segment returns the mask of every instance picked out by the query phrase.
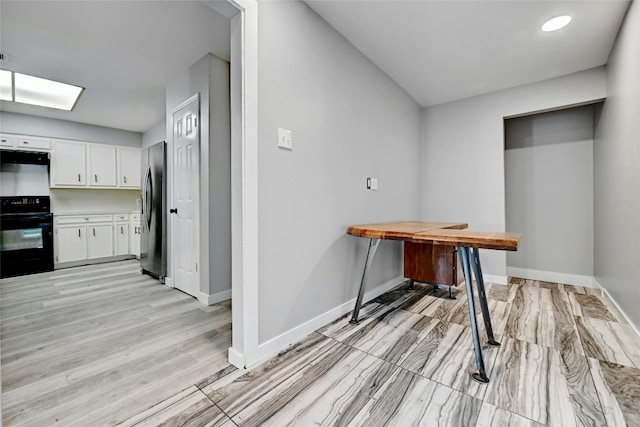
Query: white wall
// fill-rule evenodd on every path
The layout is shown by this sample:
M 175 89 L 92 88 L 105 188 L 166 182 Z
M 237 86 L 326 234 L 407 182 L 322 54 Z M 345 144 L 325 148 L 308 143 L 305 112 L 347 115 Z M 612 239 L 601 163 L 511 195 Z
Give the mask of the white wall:
M 424 220 L 439 220 L 469 223 L 471 229 L 492 231 L 505 231 L 504 126 L 502 118 L 565 107 L 604 99 L 606 95 L 604 66 L 574 74 L 423 109 L 422 121 L 423 161 L 422 215 Z M 484 274 L 506 277 L 506 254 L 501 251 L 481 251 Z
M 140 206 L 138 202 L 140 198 L 140 191 L 136 190 L 78 189 L 50 189 L 51 212 L 57 215 L 64 214 L 114 213 L 129 213 L 133 211 L 140 212 Z
M 640 4 L 636 1 L 631 4 L 609 59 L 607 70 L 607 84 L 608 98 L 596 123 L 594 149 L 595 199 L 595 247 L 594 266 L 596 279 L 620 305 L 635 325 L 640 329 L 640 288 L 638 284 L 640 276 L 640 69 Z
M 105 127 L 35 116 L 6 112 L 0 112 L 0 132 L 67 139 L 124 146 L 137 147 L 142 147 L 142 134 L 140 133 Z
M 366 240 L 345 235 L 350 224 L 415 219 L 420 215 L 420 108 L 402 89 L 307 6 L 301 2 L 258 2 L 259 101 L 259 339 L 262 344 L 356 297 L 366 249 Z M 386 241 L 381 243 L 369 280 L 369 289 L 402 275 L 401 244 Z M 277 127 L 293 131 L 293 152 L 277 148 Z M 365 182 L 367 175 L 379 178 L 379 192 L 366 190 Z
M 209 231 L 208 247 L 204 249 L 209 255 L 207 262 L 203 262 L 203 268 L 208 269 L 208 279 L 209 287 L 201 289 L 211 295 L 217 295 L 213 300 L 218 300 L 222 298 L 228 299 L 231 295 L 225 296 L 231 289 L 231 121 L 230 98 L 230 68 L 228 62 L 213 55 L 209 55 L 209 67 L 208 122 L 203 122 L 203 129 L 208 133 L 208 148 L 207 175 L 204 179 L 208 184 L 208 196 L 205 200 L 207 204 Z
M 200 247 L 201 301 L 205 302 L 211 296 L 230 298 L 231 280 L 231 170 L 229 75 L 229 63 L 209 53 L 173 79 L 167 87 L 167 104 L 166 131 L 168 172 L 167 177 L 167 199 L 170 205 L 173 199 L 172 188 L 173 143 L 172 122 L 172 110 L 197 92 L 200 96 L 200 224 L 198 230 L 200 234 Z M 167 260 L 171 260 L 173 256 L 172 233 L 172 223 L 170 218 L 167 229 L 169 235 Z M 168 261 L 168 276 L 173 276 L 171 262 Z
M 156 143 L 166 140 L 166 118 L 165 118 L 149 129 L 142 134 L 142 147 L 145 148 L 150 146 Z
M 505 175 L 506 197 L 506 229 L 522 236 L 517 252 L 507 252 L 507 271 L 509 275 L 543 280 L 545 277 L 536 277 L 541 271 L 584 276 L 589 284 L 593 275 L 593 105 L 581 107 L 505 120 Z

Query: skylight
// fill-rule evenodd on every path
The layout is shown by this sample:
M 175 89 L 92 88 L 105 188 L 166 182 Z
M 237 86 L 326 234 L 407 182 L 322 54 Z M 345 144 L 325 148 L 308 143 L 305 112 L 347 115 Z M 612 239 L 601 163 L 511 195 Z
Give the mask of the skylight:
M 13 101 L 12 92 L 12 72 L 4 70 L 0 70 L 0 100 Z
M 76 103 L 84 88 L 47 79 L 32 76 L 25 74 L 4 70 L 0 70 L 0 99 L 4 100 L 33 105 L 70 111 L 75 107 Z

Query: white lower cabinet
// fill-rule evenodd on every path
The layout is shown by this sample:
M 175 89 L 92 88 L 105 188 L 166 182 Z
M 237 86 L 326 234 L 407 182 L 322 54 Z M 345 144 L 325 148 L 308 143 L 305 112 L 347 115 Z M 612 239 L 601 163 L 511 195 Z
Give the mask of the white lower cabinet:
M 126 255 L 130 254 L 130 247 L 129 243 L 130 239 L 129 220 L 129 215 L 125 214 L 119 214 L 115 216 L 114 239 L 114 250 L 116 256 L 122 255 Z
M 85 224 L 78 225 L 72 224 L 67 225 L 57 225 L 55 234 L 57 250 L 56 261 L 60 263 L 76 261 L 87 259 L 87 251 L 86 228 Z
M 54 225 L 55 231 L 54 237 L 55 255 L 55 264 L 74 262 L 89 261 L 97 259 L 111 258 L 115 256 L 130 255 L 130 239 L 129 214 L 102 215 L 64 215 L 56 216 Z
M 131 214 L 131 239 L 130 241 L 131 253 L 139 258 L 140 256 L 140 249 L 141 225 L 140 214 Z
M 93 224 L 87 225 L 87 230 L 88 234 L 87 239 L 87 259 L 93 259 L 110 257 L 114 256 L 113 233 L 113 223 L 107 224 Z

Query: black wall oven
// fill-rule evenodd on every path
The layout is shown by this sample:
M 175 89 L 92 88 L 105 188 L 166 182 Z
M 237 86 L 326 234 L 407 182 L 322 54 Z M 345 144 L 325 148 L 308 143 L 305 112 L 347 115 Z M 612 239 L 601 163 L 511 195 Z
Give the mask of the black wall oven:
M 0 277 L 4 278 L 53 270 L 53 216 L 50 212 L 49 196 L 13 196 L 13 197 L 0 197 L 1 206 L 0 215 Z

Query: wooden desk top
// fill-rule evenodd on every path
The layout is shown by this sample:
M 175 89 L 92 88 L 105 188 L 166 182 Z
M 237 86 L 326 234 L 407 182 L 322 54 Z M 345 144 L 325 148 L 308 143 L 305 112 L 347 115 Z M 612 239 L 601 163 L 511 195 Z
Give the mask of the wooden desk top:
M 467 230 L 445 229 L 436 229 L 424 232 L 416 233 L 411 237 L 410 241 L 417 243 L 430 243 L 435 245 L 454 246 L 462 246 L 474 248 L 516 251 L 519 240 L 519 235 L 514 233 L 490 232 Z
M 410 221 L 394 222 L 373 224 L 355 225 L 349 227 L 347 233 L 354 236 L 368 238 L 394 240 L 411 240 L 412 236 L 418 233 L 436 229 L 464 229 L 468 227 L 468 224 L 458 223 L 436 222 Z
M 375 239 L 399 240 L 420 243 L 447 246 L 462 246 L 474 248 L 516 251 L 519 240 L 519 235 L 514 233 L 490 232 L 468 230 L 468 224 L 459 223 L 409 221 L 395 222 L 373 224 L 355 225 L 349 227 L 347 233 L 354 236 Z

